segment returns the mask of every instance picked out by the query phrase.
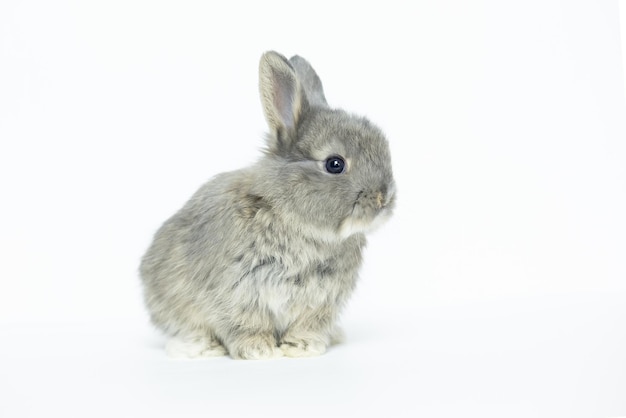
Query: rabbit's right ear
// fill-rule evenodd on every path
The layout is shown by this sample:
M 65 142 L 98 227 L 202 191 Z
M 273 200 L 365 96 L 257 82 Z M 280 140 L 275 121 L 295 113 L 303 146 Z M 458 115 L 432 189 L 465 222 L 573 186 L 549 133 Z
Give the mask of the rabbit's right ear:
M 270 129 L 269 148 L 273 151 L 278 151 L 286 147 L 290 147 L 292 141 L 295 137 L 296 128 L 306 102 L 294 69 L 285 57 L 273 51 L 269 51 L 262 55 L 259 67 L 259 88 L 265 116 Z

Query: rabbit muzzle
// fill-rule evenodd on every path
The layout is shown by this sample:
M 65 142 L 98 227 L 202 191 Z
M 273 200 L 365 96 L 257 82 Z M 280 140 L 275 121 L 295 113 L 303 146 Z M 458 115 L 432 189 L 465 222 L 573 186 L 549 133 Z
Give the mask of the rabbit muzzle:
M 384 223 L 391 216 L 395 200 L 395 188 L 392 186 L 386 190 L 368 191 L 362 190 L 358 195 L 354 203 L 352 211 L 340 224 L 339 229 L 339 233 L 342 238 L 346 238 L 356 233 L 366 233 L 375 229 Z

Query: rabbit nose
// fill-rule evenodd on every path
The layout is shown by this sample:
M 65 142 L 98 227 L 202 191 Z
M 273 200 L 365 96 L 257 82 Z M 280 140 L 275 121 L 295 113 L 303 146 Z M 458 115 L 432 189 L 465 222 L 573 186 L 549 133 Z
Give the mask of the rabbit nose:
M 379 209 L 383 207 L 384 201 L 385 200 L 382 192 L 377 192 L 376 197 L 376 203 L 377 209 Z
M 393 206 L 395 202 L 395 197 L 396 191 L 395 184 L 393 181 L 388 185 L 386 185 L 381 188 L 381 192 L 378 192 L 377 197 L 377 201 L 379 209 L 390 206 Z

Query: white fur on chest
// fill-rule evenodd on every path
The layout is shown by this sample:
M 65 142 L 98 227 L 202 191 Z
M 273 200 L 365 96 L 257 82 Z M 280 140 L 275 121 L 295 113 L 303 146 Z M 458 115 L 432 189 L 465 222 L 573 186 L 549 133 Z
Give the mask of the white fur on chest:
M 270 286 L 264 286 L 259 289 L 258 300 L 260 305 L 265 307 L 271 314 L 278 332 L 283 332 L 295 321 L 301 316 L 311 314 L 317 309 L 321 308 L 323 305 L 331 302 L 332 296 L 336 291 L 336 285 L 330 277 L 323 281 L 318 277 L 314 275 L 301 278 L 301 283 L 297 284 L 290 280 L 274 280 Z
M 291 324 L 301 319 L 319 314 L 319 310 L 336 304 L 352 287 L 352 282 L 356 276 L 352 274 L 352 269 L 346 267 L 342 255 L 356 252 L 360 250 L 361 243 L 352 237 L 353 241 L 324 242 L 311 239 L 292 231 L 282 233 L 274 231 L 273 234 L 260 235 L 255 246 L 255 251 L 249 261 L 253 273 L 250 278 L 256 291 L 256 302 L 271 316 L 277 331 L 281 333 L 289 328 Z M 354 270 L 359 266 L 356 262 Z

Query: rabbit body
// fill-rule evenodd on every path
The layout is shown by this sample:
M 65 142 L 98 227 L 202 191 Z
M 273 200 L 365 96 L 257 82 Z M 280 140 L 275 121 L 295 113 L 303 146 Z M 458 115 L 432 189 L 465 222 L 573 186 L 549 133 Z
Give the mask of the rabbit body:
M 260 61 L 260 91 L 269 128 L 267 152 L 251 167 L 219 175 L 201 187 L 179 212 L 164 223 L 157 233 L 140 266 L 146 304 L 153 322 L 172 338 L 166 347 L 171 356 L 199 357 L 229 354 L 235 359 L 260 359 L 286 355 L 296 357 L 322 354 L 337 336 L 336 321 L 341 309 L 354 289 L 365 243 L 365 233 L 389 217 L 395 200 L 395 189 L 387 143 L 379 129 L 364 119 L 327 106 L 318 76 L 306 61 L 297 56 L 289 60 L 274 52 L 267 52 Z

